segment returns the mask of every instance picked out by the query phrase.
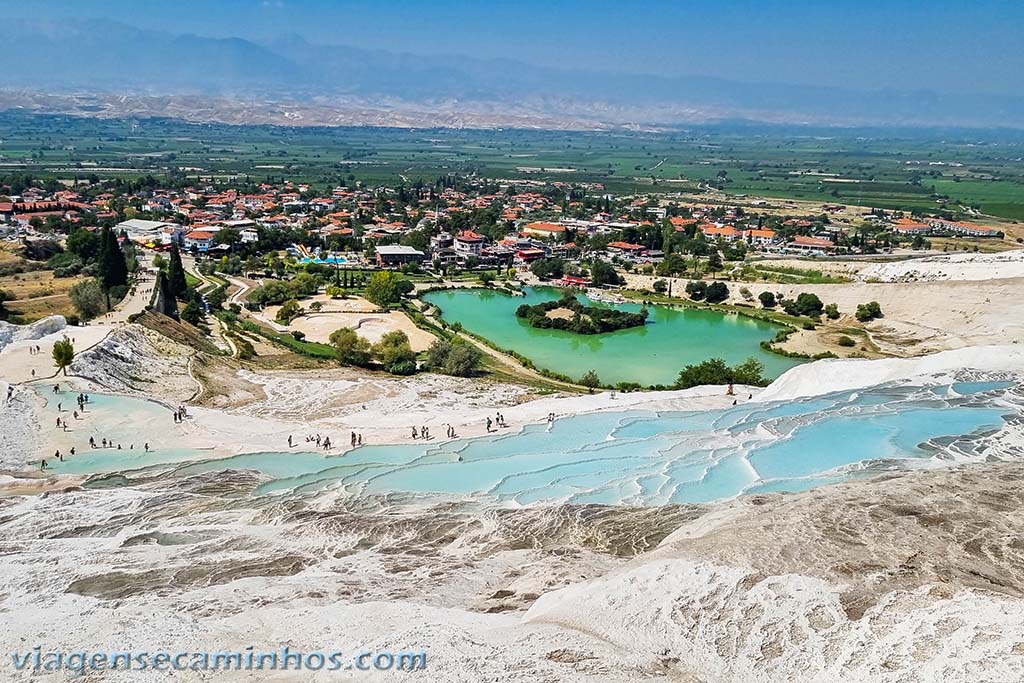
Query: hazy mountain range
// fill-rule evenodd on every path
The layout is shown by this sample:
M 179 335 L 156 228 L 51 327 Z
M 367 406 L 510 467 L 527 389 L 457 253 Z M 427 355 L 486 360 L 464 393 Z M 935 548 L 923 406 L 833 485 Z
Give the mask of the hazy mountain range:
M 867 92 L 834 88 L 761 83 L 751 84 L 704 77 L 667 78 L 658 76 L 574 71 L 530 65 L 513 59 L 485 60 L 462 56 L 417 56 L 390 49 L 372 50 L 313 44 L 291 34 L 264 44 L 240 38 L 213 38 L 139 29 L 117 22 L 92 19 L 61 23 L 13 20 L 4 23 L 9 42 L 0 56 L 0 108 L 110 116 L 165 114 L 195 120 L 313 125 L 510 126 L 595 128 L 703 123 L 727 119 L 832 125 L 958 126 L 1024 128 L 1024 96 L 965 96 L 927 92 Z

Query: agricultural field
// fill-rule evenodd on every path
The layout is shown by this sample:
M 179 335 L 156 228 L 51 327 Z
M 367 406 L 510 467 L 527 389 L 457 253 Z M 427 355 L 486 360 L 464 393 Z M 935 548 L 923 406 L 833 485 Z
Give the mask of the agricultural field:
M 95 173 L 100 176 L 181 173 L 193 177 L 275 179 L 283 177 L 327 188 L 342 178 L 355 179 L 369 185 L 428 182 L 448 173 L 471 174 L 506 180 L 538 180 L 597 183 L 611 193 L 664 191 L 700 197 L 709 192 L 923 211 L 946 207 L 970 217 L 975 212 L 1010 220 L 1024 220 L 1024 133 L 1012 131 L 833 129 L 731 125 L 708 126 L 657 132 L 569 132 L 563 131 L 352 128 L 298 128 L 187 123 L 163 119 L 107 120 L 0 112 L 0 172 L 28 171 L 68 178 Z

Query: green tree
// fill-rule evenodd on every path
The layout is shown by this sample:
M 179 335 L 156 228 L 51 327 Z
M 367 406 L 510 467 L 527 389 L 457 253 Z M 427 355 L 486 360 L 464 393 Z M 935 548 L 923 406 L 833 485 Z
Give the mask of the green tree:
M 478 349 L 469 343 L 457 338 L 450 340 L 438 340 L 427 350 L 424 366 L 434 371 L 449 375 L 463 377 L 473 376 L 483 356 Z
M 822 302 L 818 296 L 812 293 L 805 292 L 798 295 L 795 301 L 795 308 L 799 315 L 811 317 L 821 317 L 824 307 Z
M 838 319 L 840 315 L 837 304 L 833 303 L 825 306 L 824 308 L 824 312 L 828 319 L 833 320 Z
M 391 305 L 400 301 L 402 293 L 399 283 L 401 279 L 397 274 L 391 271 L 379 271 L 371 275 L 367 283 L 365 293 L 366 298 L 382 308 L 386 308 Z
M 715 249 L 709 254 L 707 264 L 707 269 L 712 275 L 714 278 L 714 274 L 721 271 L 723 267 L 723 263 L 720 255 L 717 249 Z
M 185 298 L 184 297 L 188 287 L 180 252 L 177 243 L 172 242 L 169 256 L 168 277 L 168 282 L 172 296 L 177 299 Z
M 163 314 L 174 319 L 178 319 L 178 311 L 176 299 L 171 285 L 169 276 L 162 269 L 158 274 L 157 286 L 162 304 L 158 311 Z
M 104 290 L 96 279 L 88 279 L 74 285 L 68 291 L 68 295 L 71 300 L 81 319 L 86 320 L 93 318 L 107 311 L 107 299 Z
M 687 283 L 685 290 L 688 296 L 693 300 L 700 300 L 705 297 L 707 290 L 707 284 L 701 280 L 695 280 Z
M 705 385 L 717 385 L 735 383 L 757 386 L 764 386 L 768 384 L 768 380 L 763 377 L 764 366 L 756 358 L 751 358 L 736 366 L 730 367 L 720 358 L 711 358 L 700 363 L 685 366 L 678 376 L 675 387 L 682 389 Z
M 288 299 L 281 307 L 278 311 L 275 317 L 276 321 L 282 324 L 287 325 L 295 318 L 303 313 L 303 309 L 296 299 Z
M 728 288 L 724 282 L 716 281 L 707 286 L 705 294 L 705 299 L 710 303 L 719 303 L 726 300 L 729 296 L 729 292 Z
M 77 228 L 70 233 L 65 243 L 67 250 L 86 262 L 93 261 L 99 256 L 101 244 L 101 234 L 81 228 Z
M 69 337 L 65 336 L 60 340 L 55 342 L 52 351 L 52 355 L 55 366 L 65 375 L 67 374 L 67 367 L 72 363 L 75 353 L 73 343 Z
M 601 383 L 598 375 L 595 370 L 591 369 L 579 378 L 578 384 L 590 388 L 595 388 L 599 387 Z
M 202 310 L 193 298 L 180 310 L 180 319 L 192 325 L 197 326 L 202 322 L 203 316 Z
M 366 339 L 361 337 L 352 329 L 347 327 L 338 329 L 331 333 L 329 340 L 335 350 L 339 363 L 364 367 L 369 364 L 371 357 L 371 345 Z
M 406 375 L 416 373 L 416 355 L 411 348 L 407 335 L 403 331 L 398 330 L 384 334 L 379 342 L 373 345 L 372 352 L 387 371 L 393 374 Z
M 208 294 L 206 296 L 207 305 L 214 311 L 221 310 L 227 298 L 226 293 L 226 287 L 222 285 L 216 288 Z
M 109 227 L 104 227 L 101 234 L 101 241 L 98 268 L 98 275 L 104 288 L 109 291 L 111 288 L 127 284 L 128 273 L 124 255 L 119 244 L 117 237 Z
M 610 263 L 595 259 L 591 265 L 591 281 L 596 285 L 603 285 L 607 284 L 614 285 L 619 285 L 624 282 L 623 278 L 619 276 L 614 267 Z
M 777 304 L 775 295 L 771 292 L 767 291 L 764 291 L 759 294 L 758 298 L 760 302 L 763 307 L 769 309 L 774 308 Z
M 537 259 L 531 264 L 530 269 L 532 274 L 541 279 L 555 279 L 563 277 L 564 273 L 565 263 L 562 259 L 552 258 Z

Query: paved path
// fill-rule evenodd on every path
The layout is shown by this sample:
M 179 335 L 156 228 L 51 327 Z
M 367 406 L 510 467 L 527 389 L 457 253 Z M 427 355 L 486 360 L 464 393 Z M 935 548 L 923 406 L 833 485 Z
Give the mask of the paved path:
M 76 354 L 91 348 L 103 340 L 113 329 L 126 322 L 131 315 L 142 312 L 150 302 L 155 281 L 149 254 L 140 254 L 140 271 L 134 288 L 111 312 L 82 326 L 68 326 L 64 331 L 39 339 L 14 342 L 0 351 L 0 377 L 11 383 L 20 383 L 54 376 L 57 371 L 53 363 L 52 354 L 53 345 L 65 335 L 73 339 Z M 38 354 L 29 351 L 36 346 L 40 347 Z

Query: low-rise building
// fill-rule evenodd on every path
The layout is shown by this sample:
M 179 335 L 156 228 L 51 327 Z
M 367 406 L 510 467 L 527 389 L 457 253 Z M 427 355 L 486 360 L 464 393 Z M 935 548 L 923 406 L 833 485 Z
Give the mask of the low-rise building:
M 835 245 L 829 240 L 820 238 L 797 235 L 786 246 L 786 250 L 791 252 L 814 255 L 821 255 L 832 252 L 836 249 Z
M 608 251 L 612 253 L 624 254 L 636 256 L 642 255 L 647 249 L 642 245 L 619 241 L 609 242 L 607 246 Z
M 164 244 L 172 242 L 182 243 L 183 227 L 177 223 L 162 221 L 155 221 L 139 219 L 129 219 L 116 225 L 115 230 L 125 232 L 130 240 L 141 243 Z
M 208 251 L 214 246 L 214 233 L 202 230 L 194 230 L 184 235 L 184 246 L 186 250 L 196 250 L 201 253 Z
M 531 222 L 522 227 L 522 232 L 525 234 L 548 239 L 561 237 L 565 233 L 566 227 L 559 224 L 547 222 Z
M 425 253 L 410 246 L 398 245 L 384 245 L 375 247 L 376 260 L 379 267 L 391 267 L 403 265 L 409 263 L 422 263 L 425 259 Z
M 467 230 L 458 233 L 454 238 L 453 243 L 453 247 L 457 254 L 463 258 L 472 256 L 479 257 L 483 249 L 485 242 L 485 238 L 481 235 L 472 231 Z

